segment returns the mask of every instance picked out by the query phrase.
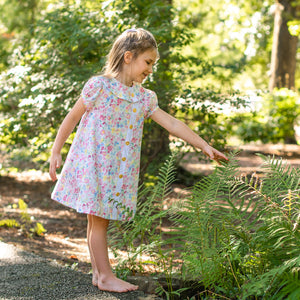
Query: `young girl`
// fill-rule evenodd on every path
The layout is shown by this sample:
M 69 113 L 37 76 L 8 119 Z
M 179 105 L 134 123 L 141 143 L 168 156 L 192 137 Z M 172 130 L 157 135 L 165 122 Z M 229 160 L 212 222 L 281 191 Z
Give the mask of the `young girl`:
M 215 160 L 228 160 L 224 155 L 209 145 L 186 125 L 159 108 L 155 92 L 142 88 L 141 84 L 152 71 L 153 66 L 158 58 L 158 51 L 156 41 L 151 33 L 143 29 L 129 29 L 120 35 L 115 41 L 109 54 L 104 74 L 92 78 L 85 84 L 80 97 L 61 125 L 54 143 L 50 160 L 50 174 L 52 181 L 56 180 L 56 169 L 62 165 L 61 148 L 81 118 L 81 121 L 61 174 L 51 198 L 88 216 L 87 237 L 93 273 L 92 283 L 101 290 L 116 292 L 124 292 L 138 289 L 138 287 L 117 278 L 112 271 L 109 262 L 107 244 L 107 231 L 109 220 L 129 220 L 133 214 L 125 214 L 129 211 L 135 213 L 136 205 L 141 141 L 144 120 L 149 117 L 163 127 L 173 135 L 183 139 L 187 142 L 203 151 L 206 155 Z

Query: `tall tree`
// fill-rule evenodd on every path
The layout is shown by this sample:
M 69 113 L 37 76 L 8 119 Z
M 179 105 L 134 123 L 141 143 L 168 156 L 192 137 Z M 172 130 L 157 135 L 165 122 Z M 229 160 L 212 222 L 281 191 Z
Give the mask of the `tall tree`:
M 273 41 L 271 61 L 271 75 L 269 83 L 269 90 L 272 90 L 276 87 L 285 87 L 291 89 L 295 89 L 295 81 L 296 59 L 298 37 L 290 34 L 288 27 L 288 21 L 295 19 L 300 8 L 300 5 L 296 4 L 294 0 L 277 0 L 275 4 L 274 17 L 274 26 Z

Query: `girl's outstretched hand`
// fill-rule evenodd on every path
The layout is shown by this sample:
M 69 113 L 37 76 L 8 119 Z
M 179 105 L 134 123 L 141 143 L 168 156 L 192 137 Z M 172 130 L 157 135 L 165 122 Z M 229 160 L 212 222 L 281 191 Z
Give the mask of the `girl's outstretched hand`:
M 52 180 L 52 181 L 56 181 L 57 179 L 56 173 L 56 169 L 60 167 L 62 163 L 62 159 L 61 154 L 53 154 L 53 152 L 50 158 L 50 162 L 49 173 Z
M 229 159 L 222 153 L 209 145 L 207 145 L 202 149 L 203 153 L 209 157 L 210 159 L 215 160 L 219 165 L 220 163 L 220 161 L 223 160 L 228 161 Z

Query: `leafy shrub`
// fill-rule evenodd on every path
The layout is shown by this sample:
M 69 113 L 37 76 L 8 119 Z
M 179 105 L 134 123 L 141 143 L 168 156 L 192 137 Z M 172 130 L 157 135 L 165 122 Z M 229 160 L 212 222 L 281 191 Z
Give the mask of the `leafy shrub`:
M 276 143 L 280 142 L 291 143 L 296 143 L 294 127 L 300 114 L 299 98 L 298 94 L 286 88 L 275 89 L 270 93 L 265 94 L 261 110 L 257 112 L 238 115 L 235 118 L 234 122 L 238 123 L 237 135 L 246 142 L 261 140 L 264 143 L 269 142 Z
M 10 67 L 0 75 L 0 80 L 2 87 L 0 94 L 0 108 L 2 112 L 0 127 L 0 141 L 13 149 L 25 147 L 30 150 L 30 154 L 36 161 L 43 162 L 48 160 L 47 152 L 53 143 L 58 128 L 66 114 L 78 98 L 84 83 L 92 75 L 99 73 L 104 64 L 104 59 L 109 46 L 115 35 L 113 25 L 109 29 L 99 13 L 91 12 L 84 8 L 64 7 L 46 13 L 36 24 L 35 37 L 31 40 L 30 45 L 16 48 L 10 59 Z
M 286 88 L 282 88 L 280 89 L 275 89 L 272 93 L 268 95 L 266 100 L 268 104 L 269 114 L 269 125 L 275 130 L 274 137 L 274 141 L 283 141 L 289 143 L 295 143 L 295 132 L 294 128 L 295 122 L 300 113 L 299 98 L 298 94 Z
M 185 123 L 189 124 L 191 128 L 211 144 L 223 147 L 227 144 L 227 140 L 233 133 L 232 128 L 228 125 L 232 122 L 231 117 L 228 111 L 232 110 L 236 110 L 247 107 L 249 104 L 247 97 L 236 91 L 231 91 L 231 94 L 224 94 L 224 92 L 208 88 L 204 89 L 200 88 L 194 89 L 188 88 L 183 90 L 181 95 L 176 100 L 173 104 L 179 119 L 182 119 Z

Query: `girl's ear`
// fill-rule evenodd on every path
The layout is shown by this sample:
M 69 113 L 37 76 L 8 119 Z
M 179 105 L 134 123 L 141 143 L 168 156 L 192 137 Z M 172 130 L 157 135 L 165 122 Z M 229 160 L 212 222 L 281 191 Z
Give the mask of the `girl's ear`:
M 124 61 L 127 65 L 128 64 L 132 61 L 133 57 L 133 53 L 130 51 L 126 51 L 124 54 Z

